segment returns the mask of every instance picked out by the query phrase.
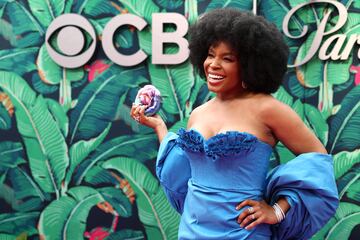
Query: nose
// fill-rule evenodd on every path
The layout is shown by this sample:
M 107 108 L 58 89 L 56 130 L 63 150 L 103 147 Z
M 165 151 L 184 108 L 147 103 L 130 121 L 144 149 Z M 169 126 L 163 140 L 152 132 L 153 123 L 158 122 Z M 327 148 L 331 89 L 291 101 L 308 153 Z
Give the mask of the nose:
M 219 68 L 220 66 L 218 59 L 214 58 L 214 60 L 213 58 L 209 66 L 213 68 Z

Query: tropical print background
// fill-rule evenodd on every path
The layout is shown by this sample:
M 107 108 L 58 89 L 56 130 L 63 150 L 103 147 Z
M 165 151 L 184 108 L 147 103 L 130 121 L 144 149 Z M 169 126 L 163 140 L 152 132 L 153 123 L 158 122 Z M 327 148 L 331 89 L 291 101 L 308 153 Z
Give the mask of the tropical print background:
M 189 62 L 174 66 L 151 64 L 151 57 L 137 66 L 124 68 L 114 64 L 106 58 L 99 43 L 96 53 L 86 66 L 75 69 L 67 69 L 60 67 L 51 60 L 45 47 L 45 31 L 55 17 L 65 13 L 76 13 L 85 16 L 93 25 L 100 41 L 104 26 L 113 16 L 130 12 L 144 18 L 149 24 L 147 28 L 140 32 L 131 27 L 120 28 L 114 41 L 120 51 L 130 53 L 140 48 L 151 55 L 151 14 L 157 12 L 177 12 L 183 14 L 191 24 L 202 13 L 216 8 L 231 7 L 252 10 L 252 0 L 233 1 L 229 0 L 141 0 L 67 0 L 0 0 L 0 239 L 176 239 L 179 216 L 170 206 L 154 174 L 154 168 L 158 145 L 156 137 L 150 129 L 136 124 L 129 116 L 130 107 L 139 88 L 150 83 L 158 87 L 164 96 L 161 114 L 171 131 L 184 127 L 192 110 L 212 97 L 203 80 L 197 76 Z M 316 56 L 309 63 L 297 68 L 289 68 L 284 84 L 274 96 L 292 107 L 315 133 L 334 157 L 335 172 L 341 202 L 336 214 L 312 239 L 359 239 L 360 218 L 360 67 L 356 46 L 348 61 L 320 61 Z M 291 31 L 301 31 L 304 25 L 309 25 L 310 32 L 303 38 L 295 40 L 286 38 L 291 49 L 290 63 L 301 60 L 309 48 L 324 11 L 333 11 L 329 27 L 335 24 L 337 11 L 329 4 L 317 4 L 300 10 L 290 23 Z M 257 12 L 276 24 L 281 29 L 282 19 L 291 8 L 307 0 L 263 0 L 258 2 Z M 347 24 L 338 32 L 348 36 L 354 33 L 360 34 L 360 2 L 356 0 L 342 0 L 349 13 Z M 275 148 L 271 163 L 272 167 L 291 160 L 294 156 L 280 144 Z M 174 45 L 165 49 L 169 52 L 175 51 Z M 55 43 L 56 36 L 50 42 Z

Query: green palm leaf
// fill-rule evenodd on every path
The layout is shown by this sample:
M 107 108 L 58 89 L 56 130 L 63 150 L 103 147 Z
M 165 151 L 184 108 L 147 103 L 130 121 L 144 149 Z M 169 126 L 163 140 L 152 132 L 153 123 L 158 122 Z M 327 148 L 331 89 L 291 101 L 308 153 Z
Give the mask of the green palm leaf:
M 0 171 L 4 171 L 4 170 L 9 168 L 13 168 L 20 164 L 25 163 L 27 162 L 22 158 L 24 154 L 23 152 L 23 148 L 21 143 L 6 141 L 2 141 L 4 142 L 0 142 Z
M 325 146 L 328 140 L 328 125 L 319 110 L 313 106 L 309 104 L 304 104 L 299 100 L 297 100 L 293 105 L 292 107 L 298 114 L 303 120 L 308 127 L 309 128 L 310 128 L 321 141 Z
M 327 74 L 326 76 L 328 81 L 332 84 L 342 84 L 348 81 L 349 79 L 350 74 L 349 69 L 353 61 L 353 56 L 352 58 L 353 53 L 351 53 L 348 58 L 347 60 L 337 61 L 327 61 L 325 65 L 325 69 L 327 69 Z M 348 40 L 352 34 L 359 34 L 360 32 L 360 19 L 359 14 L 349 13 L 348 18 L 346 25 L 342 28 L 346 30 L 342 33 L 347 36 L 347 40 L 345 41 L 344 46 L 345 46 L 348 41 Z
M 5 234 L 0 234 L 0 239 L 3 240 L 12 240 L 16 239 L 16 236 L 15 235 Z
M 296 74 L 300 83 L 305 86 L 308 87 L 313 88 L 317 87 L 322 83 L 324 75 L 328 72 L 324 70 L 324 63 L 318 58 L 317 57 L 313 57 L 312 59 L 305 64 L 302 65 L 296 68 L 297 73 Z M 315 32 L 314 32 L 309 35 L 305 41 L 300 47 L 296 58 L 295 63 L 301 63 L 308 53 L 311 46 L 312 46 L 313 40 L 315 36 Z
M 65 186 L 67 186 L 71 179 L 74 171 L 77 166 L 94 150 L 99 146 L 107 135 L 111 127 L 110 123 L 107 128 L 97 137 L 91 139 L 87 141 L 86 140 L 82 140 L 72 145 L 70 149 L 70 166 L 67 172 L 65 183 Z
M 113 139 L 103 144 L 87 159 L 79 166 L 76 173 L 75 178 L 76 185 L 80 185 L 83 179 L 94 166 L 98 165 L 104 161 L 117 156 L 130 157 L 136 156 L 137 160 L 142 162 L 156 157 L 158 144 L 155 135 L 133 135 L 129 136 L 124 136 Z
M 188 21 L 188 22 L 190 25 L 194 23 L 198 18 L 198 1 L 185 0 L 185 9 L 184 14 Z M 179 2 L 181 2 L 180 0 Z
M 45 196 L 41 190 L 33 180 L 21 167 L 17 167 L 9 170 L 9 174 L 12 185 L 13 188 L 15 192 L 15 198 L 19 200 L 28 197 L 36 197 L 40 198 L 41 201 L 45 201 Z
M 59 84 L 60 86 L 60 93 L 59 100 L 60 104 L 64 106 L 65 112 L 71 108 L 72 100 L 71 82 L 76 82 L 82 80 L 84 76 L 84 70 L 82 67 L 74 69 L 69 69 L 61 67 L 52 60 L 46 48 L 45 43 L 40 49 L 39 54 L 37 60 L 38 71 L 41 78 L 43 82 L 50 85 L 54 85 Z
M 67 152 L 67 147 L 65 140 L 50 113 L 42 96 L 37 96 L 22 78 L 13 73 L 5 72 L 0 72 L 0 86 L 7 94 L 10 98 L 15 108 L 15 113 L 18 129 L 23 138 L 26 148 L 32 174 L 35 180 L 43 191 L 48 192 L 55 192 L 58 196 L 61 183 L 65 176 L 65 171 L 69 163 Z
M 12 1 L 7 4 L 5 10 L 6 14 L 9 18 L 13 29 L 14 34 L 21 38 L 25 38 L 27 42 L 24 41 L 20 44 L 17 44 L 17 47 L 21 47 L 18 45 L 21 45 L 22 47 L 35 46 L 41 43 L 45 34 L 45 30 L 37 21 L 33 16 L 22 4 L 17 1 Z M 31 36 L 31 39 L 27 38 L 27 36 Z M 20 41 L 22 40 L 17 40 Z
M 35 228 L 39 215 L 39 212 L 32 212 L 28 213 L 17 213 L 1 214 L 0 217 L 0 232 L 2 233 L 15 234 L 15 235 L 19 234 L 23 232 L 28 232 L 30 236 L 31 235 L 37 232 Z
M 78 99 L 78 103 L 71 113 L 70 118 L 70 143 L 92 138 L 99 135 L 108 125 L 108 124 L 114 120 L 117 107 L 121 96 L 131 87 L 137 87 L 139 83 L 143 81 L 144 67 L 137 67 L 124 69 L 114 65 L 113 65 L 101 74 L 97 76 L 95 80 L 86 86 L 82 91 Z
M 146 167 L 134 159 L 117 157 L 104 162 L 102 166 L 107 169 L 112 169 L 117 171 L 123 175 L 127 179 L 137 195 L 136 201 L 138 208 L 139 216 L 140 220 L 144 225 L 148 240 L 149 239 L 176 239 L 177 235 L 179 220 L 179 215 L 171 207 L 167 200 L 165 195 L 158 182 Z
M 90 184 L 93 186 L 104 186 L 104 184 L 109 185 L 118 185 L 119 183 L 117 179 L 110 173 L 110 171 L 105 170 L 102 168 L 96 165 L 90 168 L 86 174 L 84 180 L 85 182 Z
M 137 231 L 125 229 L 126 230 L 121 230 L 110 234 L 109 236 L 104 239 L 107 240 L 120 240 L 118 239 L 125 240 L 138 240 L 145 239 L 145 237 L 141 231 Z
M 1 50 L 0 53 L 0 69 L 2 70 L 15 72 L 20 75 L 30 72 L 36 69 L 36 65 L 34 64 L 35 60 L 35 57 L 39 49 L 35 47 L 32 48 L 20 49 Z
M 64 137 L 67 137 L 68 134 L 69 122 L 68 118 L 64 110 L 60 104 L 56 101 L 52 99 L 48 98 L 50 99 L 46 99 L 46 102 L 50 112 L 52 115 L 55 122 L 56 122 L 60 129 Z
M 6 172 L 0 179 L 0 199 L 1 199 L 11 206 L 11 208 L 15 211 L 24 213 L 29 212 L 36 211 L 42 209 L 44 204 L 42 200 L 40 198 L 36 197 L 31 197 L 19 200 L 18 198 L 17 200 L 16 192 L 9 185 L 2 183 L 1 182 L 1 178 L 6 177 Z
M 120 13 L 119 12 L 113 5 L 114 3 L 110 1 L 96 0 L 79 0 L 81 1 L 76 1 L 72 11 L 78 13 L 76 14 L 81 14 L 85 13 L 90 16 L 94 17 L 98 17 L 99 15 L 106 14 L 116 15 Z
M 205 95 L 203 94 L 205 97 L 209 93 L 206 83 L 200 76 L 193 71 L 194 75 L 194 83 L 191 89 L 191 93 L 188 101 L 186 105 L 186 107 L 185 116 L 188 117 L 190 116 L 191 112 L 197 105 L 197 101 L 198 99 L 203 97 L 201 93 L 202 93 L 203 89 L 206 89 L 206 91 L 204 91 Z M 203 103 L 209 99 L 205 99 L 205 101 L 204 100 L 200 100 L 202 105 L 202 103 Z
M 285 16 L 290 10 L 284 3 L 284 2 L 279 0 L 276 0 L 272 1 L 261 1 L 260 4 L 260 15 L 264 16 L 269 21 L 274 23 L 280 31 L 282 28 L 282 22 Z M 295 16 L 294 18 L 294 16 L 290 19 L 289 24 L 289 29 L 297 30 L 300 35 L 302 28 L 302 26 Z M 252 1 L 247 1 L 251 3 L 252 5 Z M 250 9 L 252 8 L 247 8 Z
M 35 90 L 39 93 L 44 94 L 44 95 L 53 93 L 59 89 L 60 88 L 56 85 L 51 85 L 46 83 L 42 81 L 39 75 L 39 72 L 34 72 L 31 77 L 31 82 L 34 89 Z
M 64 82 L 65 81 L 69 82 L 74 81 L 78 81 L 82 79 L 84 75 L 84 71 L 82 68 L 70 69 L 66 69 L 61 67 L 53 61 L 48 52 L 46 48 L 45 43 L 40 49 L 37 61 L 38 70 L 40 74 L 43 81 L 47 83 L 52 85 L 64 83 L 62 84 L 66 85 L 70 85 L 65 83 Z
M 7 130 L 11 128 L 11 118 L 8 112 L 5 107 L 1 104 L 0 105 L 0 130 Z
M 360 202 L 360 181 L 359 179 L 351 185 L 350 186 L 347 191 L 347 197 L 357 202 Z
M 295 74 L 289 74 L 289 76 L 287 80 L 287 85 L 292 96 L 299 98 L 302 100 L 309 98 L 313 96 L 317 93 L 317 91 L 316 89 L 304 87 L 298 80 Z
M 247 1 L 229 0 L 212 0 L 208 6 L 206 10 L 206 12 L 219 8 L 237 8 L 245 10 L 251 10 L 253 6 L 253 2 L 251 1 L 245 0 Z
M 360 163 L 360 149 L 358 149 L 352 152 L 343 151 L 338 153 L 334 155 L 334 171 L 336 179 L 337 179 L 343 175 L 352 168 L 355 164 Z
M 352 230 L 355 226 L 359 224 L 360 220 L 360 207 L 354 204 L 342 202 L 339 206 L 336 212 L 335 217 L 337 221 L 335 225 L 331 227 L 325 239 L 326 240 L 347 239 L 348 239 Z
M 17 42 L 16 35 L 14 34 L 12 25 L 7 21 L 3 19 L 0 18 L 0 36 L 1 36 L 11 44 L 9 45 L 15 46 Z M 6 5 L 0 9 L 0 17 L 2 16 L 1 11 L 2 10 L 4 9 Z
M 120 216 L 126 218 L 126 217 L 130 217 L 132 214 L 132 206 L 129 200 L 126 196 L 121 189 L 116 188 L 112 187 L 104 187 L 106 188 L 102 188 L 98 189 L 98 190 L 106 201 L 110 203 L 110 204 L 119 215 Z
M 174 9 L 178 8 L 184 4 L 184 2 L 183 0 L 154 0 L 155 3 L 161 7 L 167 10 L 176 10 Z M 193 2 L 197 4 L 197 1 L 191 1 Z M 186 2 L 188 2 L 189 1 L 184 1 Z
M 350 91 L 344 99 L 341 104 L 341 108 L 334 118 L 330 122 L 330 126 L 329 141 L 327 147 L 328 151 L 333 154 L 343 150 L 347 151 L 351 151 L 360 147 L 360 143 L 358 140 L 360 137 L 360 130 L 359 132 L 360 124 L 360 86 L 356 86 Z
M 121 4 L 131 13 L 141 17 L 144 18 L 150 25 L 152 22 L 152 14 L 155 13 L 160 12 L 160 10 L 158 6 L 152 1 L 147 1 L 129 0 L 121 0 Z
M 346 174 L 337 179 L 337 184 L 339 195 L 339 199 L 343 199 L 342 198 L 351 186 L 352 185 L 360 179 L 360 165 L 359 163 L 354 165 L 353 166 Z
M 180 119 L 184 119 L 184 112 L 186 103 L 190 97 L 191 89 L 195 82 L 193 71 L 193 69 L 188 61 L 180 65 L 174 66 L 161 66 L 149 64 L 149 71 L 151 78 L 151 83 L 160 90 L 163 97 L 163 103 L 162 108 L 169 113 L 174 114 L 180 114 Z
M 29 2 L 29 6 L 33 14 L 42 25 L 44 27 L 48 27 L 53 20 L 61 14 L 63 13 L 65 4 L 65 1 L 61 0 L 32 0 L 30 1 Z
M 92 207 L 99 203 L 105 201 L 98 191 L 89 187 L 77 187 L 69 190 L 68 192 L 68 196 L 64 196 L 59 199 L 52 202 L 47 206 L 41 214 L 38 227 L 40 236 L 46 239 L 84 239 L 83 234 L 86 228 L 86 222 L 88 214 Z

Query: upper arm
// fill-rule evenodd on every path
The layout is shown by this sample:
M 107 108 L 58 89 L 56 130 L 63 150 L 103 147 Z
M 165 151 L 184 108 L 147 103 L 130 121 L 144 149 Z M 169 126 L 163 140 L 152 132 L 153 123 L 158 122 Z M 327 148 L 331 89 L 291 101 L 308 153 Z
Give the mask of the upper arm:
M 297 113 L 288 106 L 286 104 L 282 103 L 275 99 L 272 99 L 270 104 L 266 107 L 265 114 L 265 121 L 266 125 L 270 128 L 276 139 L 283 143 L 285 146 L 295 154 L 299 154 L 309 152 L 314 152 L 327 153 L 325 148 L 318 138 L 316 136 L 304 123 Z

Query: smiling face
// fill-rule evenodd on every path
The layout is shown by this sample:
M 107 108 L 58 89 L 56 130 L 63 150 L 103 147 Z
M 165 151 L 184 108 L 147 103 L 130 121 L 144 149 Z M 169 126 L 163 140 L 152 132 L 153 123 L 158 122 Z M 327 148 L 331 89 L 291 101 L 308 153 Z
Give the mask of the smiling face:
M 238 57 L 229 44 L 225 42 L 219 42 L 211 46 L 210 46 L 207 57 L 204 62 L 204 69 L 207 81 L 208 89 L 213 92 L 217 94 L 229 95 L 237 95 L 242 89 L 239 69 L 240 63 Z

